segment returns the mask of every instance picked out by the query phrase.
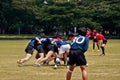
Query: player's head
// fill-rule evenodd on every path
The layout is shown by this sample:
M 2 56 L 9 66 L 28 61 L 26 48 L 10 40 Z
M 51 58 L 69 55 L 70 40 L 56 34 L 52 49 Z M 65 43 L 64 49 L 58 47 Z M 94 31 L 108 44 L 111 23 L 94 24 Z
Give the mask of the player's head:
M 87 30 L 85 27 L 82 27 L 78 28 L 78 35 L 86 36 Z
M 93 32 L 97 32 L 96 29 L 93 29 Z

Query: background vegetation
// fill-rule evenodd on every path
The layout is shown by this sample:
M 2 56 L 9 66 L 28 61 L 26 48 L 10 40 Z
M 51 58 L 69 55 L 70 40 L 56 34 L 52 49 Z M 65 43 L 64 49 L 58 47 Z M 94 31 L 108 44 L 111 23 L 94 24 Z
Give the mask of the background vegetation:
M 91 29 L 97 28 L 96 29 L 104 32 L 110 35 L 120 35 L 120 0 L 0 0 L 0 34 L 40 34 L 44 33 L 46 35 L 50 35 L 64 33 L 68 34 L 70 31 L 73 32 L 74 32 L 74 27 L 83 26 L 87 27 Z
M 53 69 L 53 61 L 49 63 L 51 64 L 47 66 L 45 65 L 44 65 L 41 67 L 34 67 L 33 65 L 35 61 L 35 53 L 37 52 L 34 52 L 34 54 L 31 60 L 30 61 L 25 63 L 23 67 L 19 67 L 16 62 L 19 59 L 25 56 L 25 54 L 24 50 L 27 45 L 28 40 L 0 40 L 0 45 L 1 43 L 0 50 L 0 79 L 3 80 L 65 80 L 65 76 L 67 71 L 67 69 L 62 63 L 62 65 L 57 68 L 59 69 Z M 89 80 L 120 80 L 120 56 L 119 51 L 120 51 L 119 47 L 120 43 L 120 40 L 108 40 L 108 42 L 106 46 L 106 56 L 99 56 L 100 53 L 101 55 L 101 51 L 97 52 L 98 51 L 92 51 L 92 41 L 90 41 L 89 49 L 87 53 L 86 51 L 86 56 L 89 66 L 88 65 L 88 70 Z M 71 80 L 82 80 L 81 77 L 81 72 L 79 68 L 80 67 L 76 67 Z

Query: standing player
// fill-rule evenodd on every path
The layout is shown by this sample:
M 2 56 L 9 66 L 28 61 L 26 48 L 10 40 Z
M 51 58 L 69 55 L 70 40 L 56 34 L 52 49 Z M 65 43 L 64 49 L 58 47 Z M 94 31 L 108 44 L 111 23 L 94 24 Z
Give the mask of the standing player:
M 37 37 L 35 37 L 31 39 L 27 46 L 25 50 L 26 54 L 27 55 L 23 58 L 17 61 L 18 64 L 21 64 L 31 59 L 31 58 L 33 54 L 34 49 L 36 49 L 37 50 L 39 55 L 40 55 L 40 59 L 42 59 L 44 57 L 44 53 L 42 45 L 40 39 Z
M 71 78 L 72 73 L 75 67 L 75 65 L 80 67 L 82 74 L 82 76 L 83 80 L 88 80 L 87 69 L 86 70 L 87 67 L 86 66 L 87 62 L 84 54 L 87 50 L 88 49 L 89 41 L 88 37 L 86 36 L 86 32 L 87 32 L 86 28 L 82 27 L 83 28 L 79 28 L 78 32 L 79 36 L 75 37 L 75 38 L 72 43 L 71 46 L 70 52 L 69 55 L 69 70 L 67 72 L 66 76 L 66 80 L 70 80 Z
M 107 42 L 107 40 L 103 34 L 100 33 L 102 32 L 96 34 L 96 39 L 99 40 L 102 52 L 101 56 L 105 56 L 105 46 Z

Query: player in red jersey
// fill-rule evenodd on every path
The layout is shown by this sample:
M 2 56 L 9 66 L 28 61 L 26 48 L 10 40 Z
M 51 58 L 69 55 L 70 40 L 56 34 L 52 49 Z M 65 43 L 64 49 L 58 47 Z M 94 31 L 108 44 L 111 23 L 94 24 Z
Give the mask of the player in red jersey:
M 100 41 L 100 45 L 101 45 L 102 52 L 101 56 L 105 56 L 105 46 L 107 42 L 107 40 L 103 34 L 99 33 L 96 34 L 96 39 Z
M 96 34 L 97 32 L 95 28 L 92 32 L 93 45 L 93 50 L 95 50 L 95 43 L 97 46 L 99 52 L 100 47 L 99 49 L 99 43 L 97 39 L 96 38 Z
M 72 34 L 69 38 L 70 41 L 73 41 L 75 37 L 76 36 Z
M 86 35 L 89 39 L 91 37 L 91 33 L 88 29 Z

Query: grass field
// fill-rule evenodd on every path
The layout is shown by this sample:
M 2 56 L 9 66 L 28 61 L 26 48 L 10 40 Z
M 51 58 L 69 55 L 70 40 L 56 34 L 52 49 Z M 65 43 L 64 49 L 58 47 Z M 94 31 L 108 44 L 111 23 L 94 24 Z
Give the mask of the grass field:
M 25 63 L 23 67 L 19 67 L 16 62 L 18 59 L 23 58 L 25 54 L 24 50 L 27 44 L 28 40 L 0 40 L 0 80 L 65 80 L 65 78 L 67 70 L 65 66 L 63 65 L 59 66 L 59 68 L 57 69 L 53 69 L 53 62 L 50 62 L 50 65 L 48 66 L 43 65 L 42 67 L 34 67 L 33 65 L 35 61 L 34 54 L 30 61 Z M 92 41 L 90 41 L 89 49 L 87 53 L 86 51 L 86 56 L 89 66 L 88 65 L 88 70 L 89 80 L 120 80 L 120 40 L 108 40 L 108 42 L 106 46 L 106 56 L 99 56 L 101 53 L 101 51 L 92 51 Z M 81 73 L 79 67 L 76 67 L 73 73 L 72 78 L 71 80 L 82 80 L 81 77 Z M 34 53 L 36 53 L 35 51 Z

